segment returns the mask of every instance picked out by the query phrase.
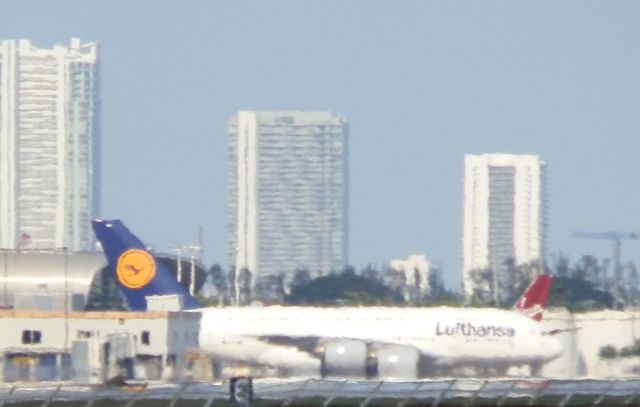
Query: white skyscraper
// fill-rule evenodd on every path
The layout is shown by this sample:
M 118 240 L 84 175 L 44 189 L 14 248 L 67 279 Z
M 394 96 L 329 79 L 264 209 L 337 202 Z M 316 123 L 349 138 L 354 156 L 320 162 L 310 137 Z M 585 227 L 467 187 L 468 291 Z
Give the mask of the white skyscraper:
M 94 240 L 90 222 L 98 213 L 99 152 L 98 115 L 99 107 L 98 48 L 95 43 L 83 43 L 78 39 L 72 39 L 69 47 L 57 45 L 49 49 L 38 49 L 27 40 L 0 40 L 0 248 L 47 248 L 66 247 L 70 250 L 92 249 Z
M 536 155 L 484 154 L 480 155 L 465 155 L 464 192 L 463 259 L 463 282 L 466 295 L 469 299 L 476 287 L 471 271 L 489 269 L 496 272 L 493 289 L 509 278 L 507 264 L 511 259 L 516 266 L 534 262 L 542 263 L 544 259 L 545 224 L 546 220 L 545 165 Z
M 305 269 L 313 273 L 341 270 L 347 262 L 347 203 L 348 195 L 347 158 L 347 124 L 345 119 L 326 112 L 263 112 L 241 111 L 229 121 L 228 219 L 229 261 L 239 269 L 247 267 L 257 279 L 284 273 L 289 279 L 297 269 Z

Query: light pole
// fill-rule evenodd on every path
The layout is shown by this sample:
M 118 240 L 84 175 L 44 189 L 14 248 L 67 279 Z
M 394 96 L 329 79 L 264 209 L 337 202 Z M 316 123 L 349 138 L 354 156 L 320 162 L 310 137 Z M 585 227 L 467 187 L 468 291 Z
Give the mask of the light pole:
M 195 280 L 196 274 L 195 261 L 195 257 L 192 253 L 191 257 L 191 261 L 190 280 L 190 288 L 189 290 L 191 295 L 193 296 L 195 292 Z
M 169 246 L 170 251 L 177 254 L 177 279 L 178 283 L 182 284 L 182 260 L 183 254 L 189 254 L 191 262 L 190 276 L 189 287 L 186 287 L 191 295 L 193 295 L 195 291 L 195 258 L 196 254 L 201 253 L 202 249 L 200 245 L 182 245 L 184 246 L 177 247 Z
M 239 285 L 240 279 L 239 274 L 240 276 L 240 269 L 238 255 L 239 250 L 240 252 L 240 247 L 236 247 L 236 260 L 234 278 L 235 298 L 235 302 L 236 306 L 240 306 L 240 290 Z
M 197 255 L 200 258 L 202 251 L 202 247 L 199 243 L 198 245 L 187 245 L 180 247 L 185 253 L 190 255 L 190 270 L 189 291 L 191 295 L 194 295 L 196 286 L 195 282 L 196 278 L 196 269 L 195 260 Z
M 3 253 L 3 270 L 4 274 L 3 291 L 3 296 L 4 300 L 3 304 L 4 308 L 8 309 L 9 307 L 8 296 L 8 249 L 1 249 Z
M 173 253 L 176 253 L 177 257 L 177 263 L 176 276 L 177 282 L 181 284 L 182 278 L 181 273 L 182 275 L 182 255 L 183 251 L 182 247 L 177 247 L 169 246 L 169 251 Z
M 63 253 L 63 261 L 64 283 L 64 320 L 65 324 L 64 335 L 64 348 L 67 352 L 69 348 L 68 344 L 69 338 L 69 289 L 68 266 L 68 247 L 61 247 L 60 249 Z

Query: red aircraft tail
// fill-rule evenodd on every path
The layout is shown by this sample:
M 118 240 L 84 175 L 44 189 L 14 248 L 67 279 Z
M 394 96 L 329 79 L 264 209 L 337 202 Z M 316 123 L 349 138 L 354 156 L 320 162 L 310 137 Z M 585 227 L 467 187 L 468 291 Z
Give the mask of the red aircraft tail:
M 519 299 L 514 306 L 515 310 L 529 316 L 535 320 L 538 321 L 542 320 L 543 311 L 546 305 L 552 283 L 552 275 L 540 275 L 535 279 Z

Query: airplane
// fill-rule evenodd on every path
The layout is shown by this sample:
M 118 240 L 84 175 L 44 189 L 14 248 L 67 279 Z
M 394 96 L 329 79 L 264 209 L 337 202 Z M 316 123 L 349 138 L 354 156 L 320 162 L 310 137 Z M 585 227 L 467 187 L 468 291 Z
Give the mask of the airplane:
M 93 220 L 92 225 L 116 280 L 132 311 L 146 311 L 146 296 L 182 295 L 184 310 L 201 312 L 200 349 L 224 363 L 258 366 L 283 375 L 299 374 L 324 377 L 351 376 L 381 377 L 403 372 L 421 377 L 450 372 L 461 366 L 495 371 L 497 375 L 504 375 L 510 366 L 529 366 L 531 376 L 538 376 L 544 364 L 558 357 L 563 348 L 554 335 L 558 332 L 546 331 L 540 322 L 552 282 L 551 275 L 539 275 L 516 303 L 513 310 L 442 307 L 420 308 L 382 307 L 347 307 L 331 308 L 276 306 L 221 307 L 200 308 L 197 301 L 153 256 L 142 242 L 119 220 Z

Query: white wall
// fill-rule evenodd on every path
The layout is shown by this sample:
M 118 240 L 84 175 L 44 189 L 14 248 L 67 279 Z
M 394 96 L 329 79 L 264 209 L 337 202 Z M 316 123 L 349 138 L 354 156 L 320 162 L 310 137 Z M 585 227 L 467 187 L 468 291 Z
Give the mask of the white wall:
M 618 349 L 632 345 L 636 339 L 640 339 L 640 310 L 632 311 L 611 311 L 606 311 L 572 314 L 562 311 L 545 313 L 543 324 L 550 329 L 566 329 L 570 331 L 557 334 L 565 346 L 565 352 L 560 358 L 548 364 L 544 370 L 544 374 L 553 377 L 593 377 L 597 378 L 618 377 L 632 375 L 631 368 L 635 366 L 640 366 L 638 359 L 621 358 L 610 361 L 603 360 L 598 357 L 601 346 L 612 345 Z
M 187 349 L 196 347 L 200 322 L 198 313 L 175 313 L 157 312 L 139 313 L 117 312 L 70 312 L 65 320 L 63 312 L 50 313 L 29 311 L 19 312 L 0 312 L 0 330 L 5 333 L 0 336 L 0 351 L 23 349 L 38 351 L 59 351 L 69 348 L 74 340 L 81 339 L 79 331 L 90 331 L 94 336 L 102 337 L 125 332 L 136 336 L 136 354 L 147 354 L 160 355 L 184 353 Z M 24 330 L 36 330 L 41 332 L 41 344 L 22 344 L 22 334 Z M 150 331 L 150 345 L 141 344 L 142 331 Z

